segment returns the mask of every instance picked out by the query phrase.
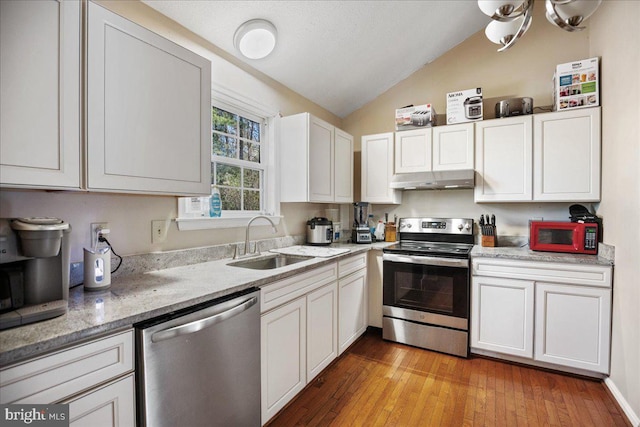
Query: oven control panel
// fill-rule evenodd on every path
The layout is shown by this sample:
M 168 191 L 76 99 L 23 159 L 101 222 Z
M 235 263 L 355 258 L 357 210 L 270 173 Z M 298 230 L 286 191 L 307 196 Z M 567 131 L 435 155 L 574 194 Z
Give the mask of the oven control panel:
M 428 233 L 451 234 L 473 235 L 473 219 L 447 218 L 400 218 L 399 223 L 399 232 L 404 233 Z

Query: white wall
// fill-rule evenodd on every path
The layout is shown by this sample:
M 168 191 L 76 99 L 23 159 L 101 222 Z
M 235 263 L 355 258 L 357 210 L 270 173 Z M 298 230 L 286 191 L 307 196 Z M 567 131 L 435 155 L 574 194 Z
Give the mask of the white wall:
M 637 28 L 640 21 L 640 1 L 604 1 L 598 11 L 588 22 L 590 33 L 590 56 L 601 56 L 603 118 L 602 123 L 602 200 L 598 211 L 602 216 L 606 242 L 616 246 L 614 280 L 611 367 L 611 382 L 629 404 L 636 417 L 635 422 L 640 422 L 640 349 L 640 232 L 636 226 L 640 221 L 640 104 L 626 101 L 640 99 L 640 33 Z

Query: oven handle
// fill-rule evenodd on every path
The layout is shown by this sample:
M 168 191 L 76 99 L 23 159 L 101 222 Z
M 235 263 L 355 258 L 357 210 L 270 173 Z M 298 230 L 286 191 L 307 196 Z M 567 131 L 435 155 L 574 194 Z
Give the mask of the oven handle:
M 383 261 L 388 261 L 402 263 L 426 265 L 452 267 L 465 268 L 469 267 L 469 259 L 459 259 L 440 257 L 418 256 L 391 254 L 383 254 Z

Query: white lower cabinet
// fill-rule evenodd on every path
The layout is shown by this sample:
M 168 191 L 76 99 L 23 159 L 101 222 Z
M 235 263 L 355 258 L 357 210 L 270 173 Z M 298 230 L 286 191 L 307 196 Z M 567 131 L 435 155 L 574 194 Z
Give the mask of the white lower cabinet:
M 289 402 L 306 384 L 306 297 L 301 297 L 261 316 L 261 396 L 262 424 L 266 422 Z
M 133 331 L 128 330 L 15 364 L 0 369 L 0 404 L 35 404 L 68 403 L 70 414 L 70 426 L 135 426 L 135 421 L 134 342 Z
M 337 346 L 337 311 L 338 303 L 337 299 L 338 291 L 336 282 L 333 282 L 309 294 L 307 297 L 307 383 L 315 377 L 335 359 L 338 355 Z
M 81 427 L 85 426 L 102 427 L 135 426 L 135 404 L 134 400 L 135 390 L 134 373 L 123 378 L 63 403 L 69 403 L 69 426 L 74 427 Z
M 283 408 L 310 382 L 366 330 L 367 323 L 366 309 L 366 267 L 367 253 L 361 253 L 324 266 L 265 285 L 261 290 L 261 418 L 263 426 Z
M 556 364 L 571 366 L 597 372 L 609 373 L 609 354 L 611 307 L 611 289 L 603 288 L 590 288 L 543 283 L 537 283 L 536 288 L 536 314 L 535 359 Z
M 522 261 L 485 258 L 473 259 L 471 326 L 471 352 L 496 356 L 515 356 L 517 361 L 562 370 L 584 374 L 609 374 L 609 366 L 612 290 L 612 266 Z
M 383 262 L 382 258 L 383 254 L 382 250 L 373 249 L 368 252 L 367 269 L 367 285 L 368 307 L 368 325 L 373 327 L 382 328 L 382 320 L 383 292 L 382 288 L 383 278 Z
M 366 269 L 362 269 L 358 271 L 340 279 L 338 283 L 338 291 L 339 299 L 338 303 L 339 347 L 339 354 L 341 354 L 361 335 L 365 332 L 367 325 L 367 300 Z
M 488 350 L 529 358 L 533 357 L 534 289 L 534 283 L 530 281 L 505 279 L 479 276 L 472 279 L 472 301 L 471 346 Z

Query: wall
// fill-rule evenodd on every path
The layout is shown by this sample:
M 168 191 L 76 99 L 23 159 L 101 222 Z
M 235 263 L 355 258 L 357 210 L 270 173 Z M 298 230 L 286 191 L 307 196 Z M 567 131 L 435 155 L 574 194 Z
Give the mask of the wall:
M 602 201 L 594 206 L 603 218 L 604 242 L 615 246 L 615 258 L 611 369 L 611 376 L 607 383 L 634 423 L 638 423 L 640 414 L 640 267 L 640 233 L 634 228 L 640 218 L 640 106 L 633 100 L 640 99 L 640 87 L 638 82 L 640 37 L 637 26 L 640 21 L 640 1 L 603 1 L 597 12 L 586 23 L 588 30 L 569 34 L 550 25 L 544 16 L 544 1 L 536 2 L 533 22 L 527 34 L 511 49 L 502 53 L 479 32 L 343 120 L 343 128 L 355 136 L 357 160 L 360 156 L 360 137 L 364 135 L 394 131 L 394 109 L 405 105 L 432 103 L 439 114 L 446 113 L 445 93 L 479 86 L 483 88 L 485 117 L 492 117 L 495 100 L 511 96 L 530 96 L 534 98 L 534 106 L 550 105 L 552 101 L 551 80 L 556 64 L 597 56 L 601 57 L 602 127 Z M 569 203 L 474 204 L 472 190 L 404 191 L 402 206 L 373 206 L 378 218 L 386 212 L 400 216 L 418 215 L 479 217 L 481 213 L 496 213 L 499 234 L 527 234 L 526 223 L 530 217 L 567 220 Z M 356 174 L 356 190 L 360 185 L 360 175 Z
M 517 96 L 529 96 L 533 98 L 535 107 L 550 106 L 552 102 L 552 77 L 557 64 L 589 57 L 588 32 L 568 33 L 549 24 L 544 15 L 544 2 L 535 2 L 533 23 L 525 36 L 512 48 L 504 52 L 497 52 L 498 46 L 488 41 L 481 30 L 453 49 L 407 78 L 368 104 L 343 119 L 343 128 L 355 137 L 356 159 L 360 158 L 361 135 L 395 131 L 395 109 L 406 105 L 432 103 L 438 115 L 438 123 L 444 123 L 446 111 L 446 93 L 482 86 L 485 119 L 494 117 L 494 106 L 497 100 Z M 499 233 L 509 235 L 528 235 L 527 225 L 530 218 L 538 218 L 567 220 L 570 203 L 486 204 L 474 204 L 472 190 L 446 190 L 442 191 L 404 191 L 402 206 L 373 206 L 374 213 L 378 218 L 386 212 L 400 216 L 421 215 L 479 218 L 480 213 L 495 213 Z M 360 197 L 360 176 L 358 168 L 356 172 L 356 198 Z
M 640 68 L 640 33 L 637 26 L 640 21 L 640 1 L 605 1 L 588 23 L 590 33 L 590 56 L 601 56 L 603 121 L 602 132 L 603 146 L 602 186 L 603 194 L 599 209 L 608 243 L 616 246 L 614 281 L 611 368 L 610 384 L 626 399 L 635 415 L 635 423 L 640 423 L 640 308 L 640 233 L 632 224 L 637 224 L 640 216 L 640 106 L 635 102 L 625 102 L 640 98 L 639 72 Z
M 124 255 L 206 246 L 231 242 L 244 241 L 244 228 L 191 231 L 178 231 L 175 221 L 171 224 L 166 241 L 160 244 L 151 244 L 151 220 L 168 219 L 177 217 L 177 201 L 176 197 L 156 196 L 145 196 L 73 192 L 17 191 L 1 189 L 0 194 L 0 217 L 41 216 L 59 217 L 70 223 L 73 229 L 71 236 L 71 262 L 82 261 L 82 247 L 90 245 L 90 222 L 109 222 L 112 232 L 109 239 L 119 254 Z M 138 1 L 98 1 L 105 7 L 211 60 L 213 89 L 222 88 L 258 102 L 280 112 L 283 116 L 307 111 L 337 126 L 342 123 L 339 118 L 245 64 Z M 285 217 L 278 228 L 278 236 L 304 234 L 306 220 L 322 212 L 328 206 L 317 204 L 282 204 L 281 214 Z M 272 236 L 270 226 L 260 227 L 257 222 L 251 238 L 267 238 Z

